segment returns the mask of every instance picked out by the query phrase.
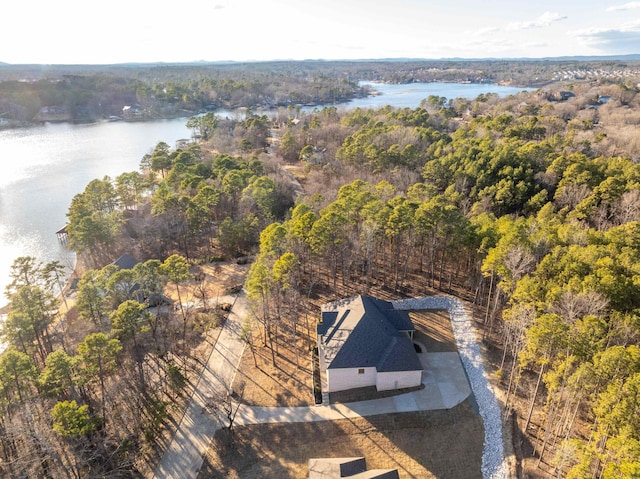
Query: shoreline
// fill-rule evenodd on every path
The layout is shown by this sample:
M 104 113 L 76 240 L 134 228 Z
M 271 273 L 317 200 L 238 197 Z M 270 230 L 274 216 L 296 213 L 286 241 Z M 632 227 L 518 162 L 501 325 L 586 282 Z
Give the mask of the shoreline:
M 59 302 L 56 316 L 49 327 L 55 327 L 55 325 L 61 321 L 66 320 L 66 315 L 74 305 L 73 303 L 70 308 L 66 300 L 72 291 L 71 286 L 74 279 L 81 279 L 88 268 L 86 262 L 82 256 L 75 252 L 74 253 L 74 264 L 61 289 L 56 296 Z M 0 307 L 0 323 L 2 323 L 10 311 L 10 303 L 9 303 Z M 0 342 L 0 355 L 8 348 L 6 343 Z
M 74 279 L 81 279 L 83 275 L 88 269 L 86 262 L 78 253 L 74 252 L 74 258 L 73 265 L 60 290 L 55 296 L 56 298 L 60 300 L 59 312 L 60 312 L 64 303 L 64 298 L 70 294 L 71 290 L 71 286 Z M 6 304 L 0 306 L 0 316 L 6 316 L 10 310 L 10 303 L 8 299 Z
M 58 314 L 63 313 L 65 316 L 74 305 L 72 304 L 70 308 L 66 302 L 66 301 L 71 294 L 75 291 L 71 287 L 75 279 L 80 280 L 84 274 L 89 268 L 88 268 L 86 259 L 81 255 L 74 251 L 74 261 L 73 268 L 66 280 L 60 292 L 57 296 L 61 302 L 58 306 Z M 63 320 L 66 318 L 62 317 L 57 320 Z
M 213 113 L 221 117 L 225 113 L 245 109 L 255 110 L 259 112 L 270 111 L 276 112 L 280 109 L 285 109 L 291 106 L 322 108 L 344 105 L 356 100 L 373 96 L 385 95 L 381 92 L 373 90 L 363 95 L 356 93 L 349 97 L 327 102 L 313 101 L 308 104 L 302 104 L 252 105 L 248 106 L 238 105 L 221 105 L 214 109 L 198 110 L 193 111 L 185 110 L 175 112 L 131 118 L 120 118 L 116 121 L 132 123 L 168 120 L 183 118 L 187 119 L 193 116 L 197 116 L 203 113 Z M 533 81 L 522 83 L 513 83 L 502 81 L 481 81 L 461 79 L 445 80 L 433 80 L 398 82 L 393 82 L 377 80 L 357 80 L 358 85 L 388 85 L 393 86 L 423 84 L 458 84 L 498 86 L 512 88 L 530 89 L 534 90 L 555 82 L 553 79 L 542 82 Z M 94 124 L 111 122 L 108 116 L 99 118 L 73 118 L 61 120 L 11 120 L 6 124 L 0 124 L 0 131 L 34 127 L 52 123 L 75 124 Z

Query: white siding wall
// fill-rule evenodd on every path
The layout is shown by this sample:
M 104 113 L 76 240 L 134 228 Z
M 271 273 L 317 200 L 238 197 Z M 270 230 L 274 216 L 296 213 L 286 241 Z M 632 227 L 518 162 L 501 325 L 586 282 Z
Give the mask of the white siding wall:
M 328 369 L 327 372 L 328 392 L 332 392 L 346 390 L 350 389 L 376 385 L 376 367 L 363 368 L 365 373 L 359 374 L 359 368 L 353 368 Z
M 423 372 L 419 370 L 417 371 L 389 372 L 381 373 L 377 373 L 377 377 L 376 386 L 378 391 L 391 390 L 395 389 L 420 386 Z

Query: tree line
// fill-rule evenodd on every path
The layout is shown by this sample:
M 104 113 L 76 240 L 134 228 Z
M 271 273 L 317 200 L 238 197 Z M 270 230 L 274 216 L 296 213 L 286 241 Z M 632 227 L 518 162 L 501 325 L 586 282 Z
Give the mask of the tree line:
M 443 82 L 497 83 L 521 86 L 542 86 L 562 81 L 564 77 L 607 84 L 640 79 L 640 64 L 636 59 L 614 60 L 558 60 L 466 61 L 330 61 L 187 64 L 81 65 L 0 65 L 0 110 L 4 119 L 15 121 L 38 121 L 38 113 L 45 107 L 52 108 L 66 121 L 92 121 L 121 114 L 124 105 L 138 105 L 142 118 L 173 118 L 223 108 L 268 108 L 339 103 L 368 94 L 368 88 L 358 84 L 361 80 L 394 83 Z
M 30 122 L 47 121 L 49 116 L 41 116 L 41 111 L 55 112 L 54 121 L 94 121 L 106 118 L 123 116 L 123 106 L 137 106 L 138 115 L 134 119 L 149 119 L 183 117 L 201 112 L 244 107 L 253 108 L 273 108 L 304 104 L 316 104 L 342 102 L 367 94 L 367 90 L 356 82 L 334 75 L 327 76 L 321 72 L 309 71 L 307 75 L 284 75 L 278 71 L 246 68 L 241 71 L 230 70 L 222 66 L 199 67 L 195 66 L 154 67 L 150 66 L 134 68 L 54 67 L 40 70 L 15 66 L 0 67 L 0 110 L 4 120 Z

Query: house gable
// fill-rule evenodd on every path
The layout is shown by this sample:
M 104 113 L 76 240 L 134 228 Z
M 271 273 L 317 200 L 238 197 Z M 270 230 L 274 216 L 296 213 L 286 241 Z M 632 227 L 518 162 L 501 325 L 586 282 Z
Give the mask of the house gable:
M 382 352 L 386 350 L 393 337 L 398 333 L 386 320 L 379 310 L 374 308 L 365 309 L 364 305 L 359 305 L 350 309 L 343 324 L 338 326 L 327 338 L 327 343 L 333 354 L 333 359 L 328 364 L 328 368 L 335 368 L 374 367 L 379 363 Z
M 400 311 L 393 309 L 390 303 L 385 303 L 389 305 L 389 309 L 384 310 L 385 317 L 392 325 L 397 331 L 402 332 L 412 332 L 416 330 L 408 314 L 404 311 Z
M 322 320 L 317 329 L 319 345 L 326 369 L 366 368 L 375 367 L 377 371 L 412 371 L 423 370 L 408 333 L 415 330 L 406 312 L 393 309 L 391 303 L 368 296 L 356 296 L 356 297 L 327 304 L 323 306 Z
M 387 349 L 381 357 L 376 368 L 378 372 L 409 371 L 421 370 L 422 366 L 414 349 L 413 343 L 410 338 L 406 337 L 394 337 L 389 344 Z

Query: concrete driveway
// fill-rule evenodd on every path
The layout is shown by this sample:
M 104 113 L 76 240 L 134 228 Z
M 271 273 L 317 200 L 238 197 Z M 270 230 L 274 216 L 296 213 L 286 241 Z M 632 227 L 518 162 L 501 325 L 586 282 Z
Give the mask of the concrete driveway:
M 241 338 L 242 325 L 247 313 L 247 302 L 242 294 L 235 297 L 220 298 L 221 301 L 233 303 L 232 309 L 222 329 L 205 367 L 194 389 L 193 396 L 189 402 L 179 425 L 154 474 L 153 479 L 195 479 L 203 463 L 205 454 L 214 434 L 222 425 L 208 410 L 208 404 L 213 397 L 228 390 L 233 381 L 246 343 Z
M 453 351 L 443 353 L 423 353 L 418 355 L 424 368 L 422 381 L 425 387 L 420 390 L 385 398 L 324 406 L 320 405 L 307 407 L 264 407 L 240 405 L 235 422 L 236 426 L 261 423 L 324 421 L 392 413 L 425 410 L 449 409 L 459 404 L 469 397 L 471 389 L 458 354 Z

